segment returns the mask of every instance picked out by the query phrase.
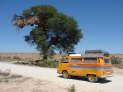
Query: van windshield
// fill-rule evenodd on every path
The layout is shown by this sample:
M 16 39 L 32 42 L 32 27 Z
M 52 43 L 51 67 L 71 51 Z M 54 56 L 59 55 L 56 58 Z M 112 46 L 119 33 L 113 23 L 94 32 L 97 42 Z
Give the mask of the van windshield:
M 104 60 L 105 64 L 109 64 L 110 62 L 110 60 L 108 59 L 106 59 Z

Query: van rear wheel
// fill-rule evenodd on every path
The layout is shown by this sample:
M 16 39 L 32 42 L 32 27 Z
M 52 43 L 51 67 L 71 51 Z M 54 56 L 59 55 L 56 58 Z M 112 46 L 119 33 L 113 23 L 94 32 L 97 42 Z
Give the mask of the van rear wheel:
M 89 74 L 91 75 L 87 75 L 88 81 L 91 82 L 97 82 L 98 80 L 98 79 L 95 75 Z
M 67 79 L 68 78 L 70 78 L 70 76 L 67 71 L 63 71 L 62 76 L 63 74 L 63 77 Z

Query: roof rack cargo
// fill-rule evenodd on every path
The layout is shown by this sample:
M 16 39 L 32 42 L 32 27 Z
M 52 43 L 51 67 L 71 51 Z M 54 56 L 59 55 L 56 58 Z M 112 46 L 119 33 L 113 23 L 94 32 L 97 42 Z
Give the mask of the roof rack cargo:
M 109 56 L 110 55 L 107 51 L 99 50 L 87 50 L 86 49 L 85 54 L 101 54 L 105 56 Z
M 69 56 L 83 56 L 80 54 L 69 54 Z

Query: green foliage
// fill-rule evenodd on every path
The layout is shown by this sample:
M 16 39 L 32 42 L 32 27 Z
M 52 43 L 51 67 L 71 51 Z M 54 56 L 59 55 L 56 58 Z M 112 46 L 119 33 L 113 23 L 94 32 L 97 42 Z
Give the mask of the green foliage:
M 111 59 L 112 64 L 120 64 L 122 61 L 122 59 L 118 57 L 114 56 L 112 56 Z
M 45 60 L 41 60 L 38 64 L 39 66 L 44 67 L 56 68 L 58 64 L 58 62 Z
M 54 16 L 56 13 L 57 15 L 57 11 L 53 6 L 47 5 L 37 5 L 39 6 L 34 6 L 29 9 L 23 11 L 22 15 L 25 16 L 31 16 L 35 15 L 40 16 L 44 18 L 44 17 L 47 18 Z
M 25 36 L 25 41 L 31 44 L 36 46 L 39 51 L 44 55 L 43 59 L 47 59 L 47 57 L 51 54 L 49 53 L 54 53 L 56 51 L 68 53 L 66 52 L 72 52 L 74 51 L 74 47 L 79 41 L 83 36 L 80 29 L 79 28 L 77 21 L 72 17 L 70 17 L 62 13 L 58 12 L 59 11 L 52 6 L 48 5 L 38 5 L 40 6 L 35 6 L 29 9 L 23 11 L 21 17 L 19 17 L 19 20 L 23 20 L 21 21 L 14 20 L 17 22 L 20 22 L 15 24 L 15 25 L 21 28 L 28 25 L 33 26 L 32 31 L 31 29 L 30 34 Z M 36 16 L 35 18 L 33 17 Z M 30 18 L 31 17 L 33 18 Z

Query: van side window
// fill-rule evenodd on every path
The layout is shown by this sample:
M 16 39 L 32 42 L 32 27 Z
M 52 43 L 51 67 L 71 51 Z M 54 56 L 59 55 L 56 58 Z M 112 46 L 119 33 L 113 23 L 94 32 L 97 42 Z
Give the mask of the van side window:
M 74 63 L 81 63 L 82 59 L 83 58 L 71 58 L 71 61 L 69 62 Z
M 69 58 L 62 58 L 62 61 L 60 62 L 64 63 L 68 63 L 69 62 Z
M 84 58 L 84 63 L 95 64 L 97 63 L 97 58 Z

